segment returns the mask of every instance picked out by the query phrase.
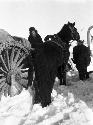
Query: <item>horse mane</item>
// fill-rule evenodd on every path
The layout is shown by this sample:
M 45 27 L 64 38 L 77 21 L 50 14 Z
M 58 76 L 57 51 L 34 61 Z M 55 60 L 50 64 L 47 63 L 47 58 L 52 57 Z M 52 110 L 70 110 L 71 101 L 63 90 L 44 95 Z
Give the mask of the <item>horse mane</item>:
M 62 41 L 68 44 L 69 44 L 69 42 L 71 38 L 70 33 L 71 35 L 71 30 L 69 29 L 68 24 L 64 24 L 64 25 L 61 30 L 57 33 L 58 37 L 60 37 Z

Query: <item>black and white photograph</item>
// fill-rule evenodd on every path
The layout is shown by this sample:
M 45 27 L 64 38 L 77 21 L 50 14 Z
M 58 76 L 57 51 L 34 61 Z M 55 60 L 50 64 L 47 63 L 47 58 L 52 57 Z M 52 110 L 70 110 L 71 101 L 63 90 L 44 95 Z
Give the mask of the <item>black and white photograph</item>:
M 0 125 L 93 125 L 93 0 L 0 0 Z

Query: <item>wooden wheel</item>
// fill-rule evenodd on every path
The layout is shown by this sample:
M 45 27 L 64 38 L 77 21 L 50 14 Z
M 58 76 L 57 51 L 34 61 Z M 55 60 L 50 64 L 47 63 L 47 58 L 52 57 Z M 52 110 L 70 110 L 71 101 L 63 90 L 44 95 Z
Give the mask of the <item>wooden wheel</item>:
M 13 96 L 20 93 L 22 89 L 22 83 L 25 84 L 27 84 L 27 69 L 24 69 L 24 66 L 23 59 L 25 59 L 25 57 L 29 54 L 29 50 L 31 49 L 30 43 L 25 39 L 20 38 L 16 37 L 11 37 L 14 38 L 10 41 L 0 41 L 0 97 L 3 93 L 6 97 L 8 95 Z

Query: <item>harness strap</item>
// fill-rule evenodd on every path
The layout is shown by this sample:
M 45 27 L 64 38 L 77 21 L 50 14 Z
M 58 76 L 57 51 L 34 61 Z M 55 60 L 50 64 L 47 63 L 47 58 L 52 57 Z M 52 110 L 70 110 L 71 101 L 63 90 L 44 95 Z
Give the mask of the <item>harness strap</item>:
M 57 34 L 53 35 L 50 35 L 46 41 L 47 42 L 52 42 L 56 44 L 58 46 L 64 49 L 65 48 L 67 48 L 67 44 L 62 41 L 60 37 L 59 38 Z M 51 38 L 51 40 L 48 39 Z

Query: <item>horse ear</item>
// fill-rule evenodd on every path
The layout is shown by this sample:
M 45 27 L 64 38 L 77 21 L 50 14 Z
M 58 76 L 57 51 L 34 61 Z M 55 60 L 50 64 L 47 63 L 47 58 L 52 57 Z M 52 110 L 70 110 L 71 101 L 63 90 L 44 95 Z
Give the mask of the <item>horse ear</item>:
M 75 22 L 74 21 L 73 26 L 75 26 Z
M 69 20 L 68 23 L 69 24 L 70 24 Z

